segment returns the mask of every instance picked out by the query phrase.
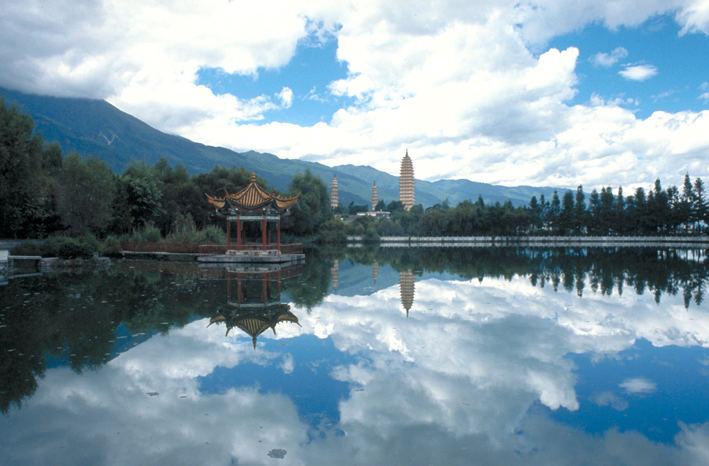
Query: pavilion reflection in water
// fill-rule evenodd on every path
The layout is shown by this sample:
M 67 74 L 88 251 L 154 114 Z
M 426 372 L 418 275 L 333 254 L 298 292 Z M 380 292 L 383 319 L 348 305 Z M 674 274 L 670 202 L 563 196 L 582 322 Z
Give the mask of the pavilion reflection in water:
M 276 326 L 283 322 L 295 323 L 300 326 L 297 316 L 290 311 L 290 304 L 281 302 L 281 290 L 282 280 L 302 274 L 303 266 L 299 264 L 291 265 L 284 267 L 279 264 L 264 266 L 252 267 L 230 264 L 229 266 L 204 269 L 203 276 L 219 277 L 221 275 L 226 277 L 226 305 L 220 308 L 210 320 L 209 326 L 224 323 L 226 327 L 226 336 L 235 326 L 250 336 L 255 350 L 258 336 L 270 328 L 276 335 Z

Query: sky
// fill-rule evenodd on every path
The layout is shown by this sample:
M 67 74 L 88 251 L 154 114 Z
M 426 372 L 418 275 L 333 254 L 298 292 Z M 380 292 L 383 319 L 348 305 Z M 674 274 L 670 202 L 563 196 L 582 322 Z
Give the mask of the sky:
M 0 86 L 31 93 L 103 99 L 165 132 L 240 151 L 254 150 L 331 165 L 369 165 L 397 176 L 401 159 L 408 148 L 418 180 L 465 179 L 496 184 L 594 188 L 649 186 L 658 176 L 666 184 L 680 185 L 685 174 L 709 180 L 709 0 L 625 0 L 403 1 L 174 1 L 84 1 L 79 8 L 73 1 L 0 0 Z

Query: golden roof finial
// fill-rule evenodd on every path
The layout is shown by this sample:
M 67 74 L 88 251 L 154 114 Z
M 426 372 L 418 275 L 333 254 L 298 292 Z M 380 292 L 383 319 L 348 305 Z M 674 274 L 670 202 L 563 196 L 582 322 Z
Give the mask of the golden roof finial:
M 255 172 L 252 172 L 251 177 L 251 183 L 255 183 L 256 179 L 255 176 Z

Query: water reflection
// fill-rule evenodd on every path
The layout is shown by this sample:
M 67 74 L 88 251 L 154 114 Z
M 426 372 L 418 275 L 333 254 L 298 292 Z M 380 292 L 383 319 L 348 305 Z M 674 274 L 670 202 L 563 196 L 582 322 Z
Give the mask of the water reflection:
M 400 272 L 400 282 L 399 286 L 400 288 L 401 302 L 402 306 L 405 310 L 407 317 L 414 300 L 415 286 L 415 279 L 412 269 L 408 269 Z
M 0 454 L 3 463 L 159 463 L 260 464 L 279 461 L 268 454 L 277 450 L 288 464 L 552 464 L 581 462 L 608 464 L 706 464 L 709 451 L 709 309 L 701 297 L 708 278 L 705 251 L 557 249 L 493 249 L 445 252 L 325 250 L 313 253 L 299 276 L 281 277 L 240 274 L 163 264 L 123 263 L 97 275 L 49 276 L 12 282 L 1 289 L 2 311 L 3 379 L 30 374 L 35 384 L 32 396 L 2 393 L 9 400 L 22 400 L 22 406 L 11 406 L 0 420 L 5 446 Z M 301 326 L 278 323 L 278 333 L 259 332 L 258 351 L 253 351 L 252 331 L 227 332 L 211 320 L 220 314 L 227 329 L 227 313 L 261 311 L 286 304 Z M 52 350 L 43 340 L 51 335 L 61 350 Z M 34 364 L 21 365 L 32 350 Z M 337 289 L 331 281 L 337 260 Z M 94 316 L 101 322 L 80 323 Z
M 609 295 L 615 293 L 622 296 L 624 287 L 631 287 L 637 295 L 650 292 L 658 303 L 665 294 L 682 296 L 685 307 L 702 304 L 706 285 L 709 280 L 709 270 L 706 266 L 707 251 L 703 249 L 596 247 L 561 248 L 387 248 L 375 249 L 353 248 L 340 252 L 339 261 L 347 259 L 356 264 L 387 264 L 399 271 L 413 270 L 416 276 L 427 273 L 449 273 L 465 279 L 475 278 L 482 280 L 486 277 L 499 277 L 510 279 L 515 276 L 527 276 L 532 285 L 542 287 L 549 285 L 556 291 L 562 289 L 582 296 L 587 289 Z
M 283 322 L 291 322 L 299 325 L 298 319 L 290 310 L 290 304 L 281 302 L 281 286 L 283 277 L 295 277 L 301 274 L 303 266 L 299 264 L 284 266 L 278 264 L 271 266 L 250 267 L 233 265 L 225 267 L 211 268 L 203 268 L 204 275 L 212 278 L 223 273 L 226 277 L 226 306 L 221 308 L 210 320 L 209 325 L 225 323 L 226 329 L 226 337 L 235 326 L 250 336 L 255 350 L 258 336 L 269 328 L 276 334 L 276 325 Z M 235 285 L 235 297 L 232 290 Z

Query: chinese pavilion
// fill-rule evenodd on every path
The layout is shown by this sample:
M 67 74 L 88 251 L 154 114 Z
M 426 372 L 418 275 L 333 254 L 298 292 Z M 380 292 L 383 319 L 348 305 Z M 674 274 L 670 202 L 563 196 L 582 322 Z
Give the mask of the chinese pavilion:
M 280 231 L 281 214 L 285 212 L 297 202 L 299 195 L 287 196 L 276 195 L 275 192 L 268 193 L 256 183 L 255 175 L 253 172 L 248 185 L 236 193 L 225 192 L 225 197 L 211 196 L 205 193 L 209 203 L 216 208 L 217 214 L 226 217 L 226 241 L 227 249 L 243 250 L 248 249 L 274 249 L 281 250 Z M 261 244 L 247 244 L 243 230 L 243 222 L 261 222 Z M 275 247 L 270 243 L 269 224 L 275 224 L 277 238 Z M 232 245 L 231 238 L 231 223 L 235 221 L 237 225 L 236 240 L 236 245 Z

